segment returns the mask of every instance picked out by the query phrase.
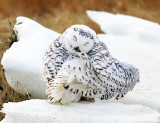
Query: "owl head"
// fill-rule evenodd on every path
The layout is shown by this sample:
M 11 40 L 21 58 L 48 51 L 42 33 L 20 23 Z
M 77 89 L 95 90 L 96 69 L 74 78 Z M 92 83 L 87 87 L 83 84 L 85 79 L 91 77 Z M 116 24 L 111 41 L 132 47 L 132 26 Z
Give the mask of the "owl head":
M 65 31 L 64 38 L 65 45 L 68 50 L 73 53 L 76 54 L 80 52 L 82 52 L 86 53 L 90 51 L 93 47 L 95 42 L 95 38 L 96 34 L 95 31 L 94 31 L 88 27 L 84 25 L 74 25 L 72 26 Z

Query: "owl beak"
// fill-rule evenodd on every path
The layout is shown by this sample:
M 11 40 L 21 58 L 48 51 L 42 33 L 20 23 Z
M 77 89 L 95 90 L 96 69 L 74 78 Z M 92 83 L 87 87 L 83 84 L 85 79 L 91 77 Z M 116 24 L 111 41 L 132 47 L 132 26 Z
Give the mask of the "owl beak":
M 78 48 L 80 47 L 74 47 L 74 50 L 78 52 L 80 52 L 82 51 Z

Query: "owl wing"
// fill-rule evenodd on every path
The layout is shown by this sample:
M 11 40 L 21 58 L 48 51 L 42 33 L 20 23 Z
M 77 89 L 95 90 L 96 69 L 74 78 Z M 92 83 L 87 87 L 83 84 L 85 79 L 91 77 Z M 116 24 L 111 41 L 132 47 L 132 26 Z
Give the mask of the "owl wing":
M 121 94 L 126 93 L 130 90 L 132 90 L 136 83 L 139 82 L 139 73 L 138 69 L 137 69 L 131 65 L 130 65 L 126 63 L 119 62 L 119 61 L 112 57 L 108 50 L 108 49 L 104 43 L 101 42 L 97 43 L 96 43 L 91 51 L 87 54 L 90 57 L 88 58 L 91 64 L 94 69 L 94 70 L 104 83 L 103 82 L 103 86 L 110 85 L 112 89 L 112 90 L 116 91 Z
M 43 77 L 45 82 L 48 83 L 54 79 L 59 71 L 63 64 L 67 59 L 69 55 L 68 51 L 64 48 L 61 41 L 60 42 L 61 38 L 60 36 L 59 38 L 58 38 L 51 44 L 47 50 L 43 59 L 43 62 L 45 66 L 44 67 L 44 71 L 43 76 L 45 77 Z

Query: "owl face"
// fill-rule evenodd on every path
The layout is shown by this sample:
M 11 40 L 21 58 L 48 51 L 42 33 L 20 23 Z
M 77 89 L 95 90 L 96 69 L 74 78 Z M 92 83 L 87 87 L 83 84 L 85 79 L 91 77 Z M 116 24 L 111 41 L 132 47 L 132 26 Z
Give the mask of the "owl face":
M 77 26 L 73 26 L 66 32 L 65 37 L 65 44 L 68 50 L 72 52 L 73 53 L 78 54 L 76 53 L 82 52 L 86 53 L 90 51 L 93 48 L 94 44 L 95 40 L 94 42 L 94 37 L 92 33 L 93 29 L 92 31 L 90 28 L 83 25 L 78 25 L 78 28 Z

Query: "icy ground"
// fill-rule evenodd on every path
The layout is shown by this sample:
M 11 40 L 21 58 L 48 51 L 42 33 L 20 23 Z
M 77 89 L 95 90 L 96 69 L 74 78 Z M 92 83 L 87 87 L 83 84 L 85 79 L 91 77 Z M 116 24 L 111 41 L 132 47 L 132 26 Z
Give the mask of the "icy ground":
M 109 49 L 112 55 L 122 61 L 125 61 L 136 66 L 136 67 L 140 69 L 140 82 L 135 87 L 132 92 L 129 92 L 124 98 L 117 101 L 113 99 L 106 101 L 101 101 L 97 100 L 95 103 L 85 102 L 80 102 L 75 104 L 71 104 L 67 106 L 58 105 L 52 105 L 48 104 L 45 100 L 32 100 L 16 103 L 10 103 L 4 104 L 3 112 L 7 113 L 6 114 L 6 118 L 1 123 L 13 123 L 22 122 L 26 123 L 31 122 L 31 123 L 48 122 L 48 123 L 55 122 L 93 122 L 97 123 L 98 122 L 135 123 L 147 122 L 156 123 L 160 122 L 160 54 L 160 25 L 152 22 L 134 17 L 122 15 L 115 15 L 110 13 L 104 12 L 87 11 L 88 16 L 94 21 L 99 24 L 102 30 L 105 34 L 99 34 L 98 36 L 100 40 L 105 42 Z M 21 64 L 17 64 L 18 60 L 17 62 L 13 57 L 10 62 L 6 59 L 7 63 L 3 62 L 8 70 L 9 73 L 13 68 L 17 71 L 16 66 L 19 66 L 23 72 L 29 71 L 27 75 L 32 76 L 33 71 L 29 70 L 36 65 L 39 71 L 42 71 L 41 61 L 34 62 L 30 67 L 25 67 L 27 60 Z M 40 38 L 40 43 L 36 43 L 38 38 L 39 37 L 33 38 L 37 40 L 32 40 L 32 37 L 34 37 L 35 33 L 31 33 L 33 34 L 28 35 L 28 42 L 36 42 L 34 43 L 29 43 L 30 46 L 35 47 L 36 45 L 40 45 L 44 43 Z M 42 36 L 46 39 L 46 46 L 50 43 L 48 36 L 54 38 L 60 34 L 58 34 L 52 37 L 50 34 L 54 32 L 50 30 Z M 39 83 L 43 85 L 40 81 L 29 81 L 32 85 L 36 84 L 35 87 L 31 87 L 32 89 L 36 88 L 36 92 L 42 91 L 36 87 Z M 21 79 L 25 81 L 25 75 L 20 74 L 24 76 L 19 77 L 10 76 L 22 82 Z M 13 59 L 15 68 L 8 65 Z M 30 51 L 30 56 L 27 55 L 28 58 L 35 57 Z M 23 48 L 21 44 L 16 48 Z M 40 76 L 41 72 L 37 72 L 39 78 Z M 43 51 L 38 53 L 41 54 L 36 56 L 41 56 Z M 10 57 L 11 54 L 7 56 L 7 51 L 5 57 Z M 28 49 L 25 49 L 24 52 L 29 51 Z M 26 41 L 23 46 L 28 44 Z M 20 31 L 23 26 L 17 30 Z M 21 42 L 24 41 L 22 36 Z M 42 59 L 40 57 L 36 60 Z M 38 94 L 33 91 L 35 95 Z M 29 31 L 26 28 L 27 33 Z M 27 78 L 31 80 L 33 79 Z

